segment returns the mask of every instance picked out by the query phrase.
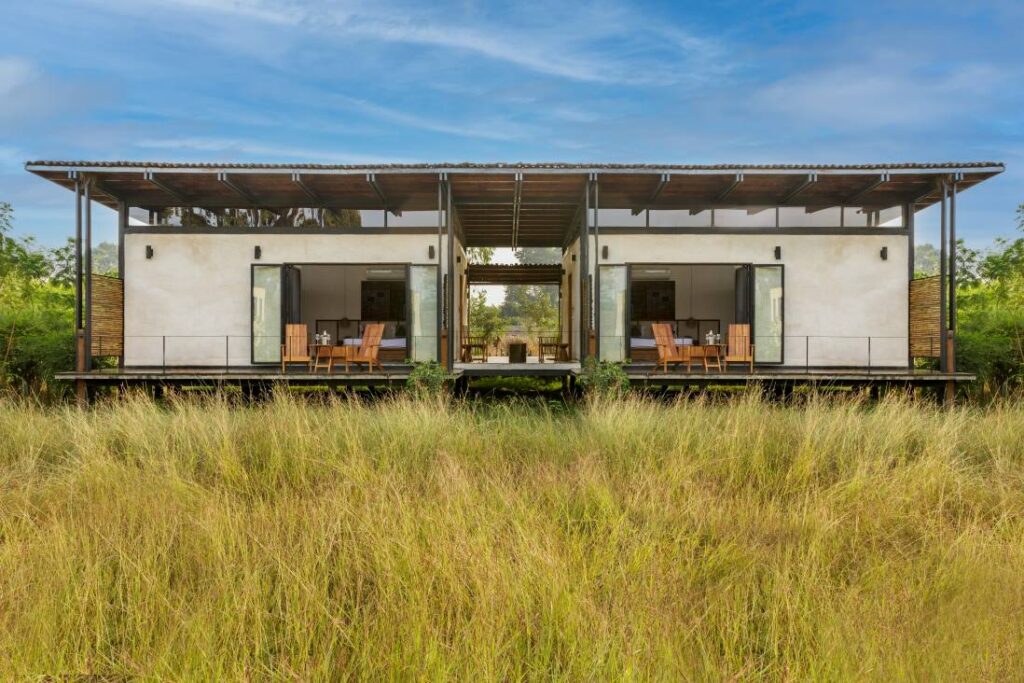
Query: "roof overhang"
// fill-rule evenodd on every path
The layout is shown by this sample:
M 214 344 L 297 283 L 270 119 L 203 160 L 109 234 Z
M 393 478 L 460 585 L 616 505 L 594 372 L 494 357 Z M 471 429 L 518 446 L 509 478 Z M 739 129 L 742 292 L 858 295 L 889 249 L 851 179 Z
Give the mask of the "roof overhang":
M 472 285 L 535 285 L 560 284 L 564 273 L 561 265 L 505 264 L 468 264 L 466 271 L 467 282 Z
M 436 211 L 439 207 L 438 182 L 450 184 L 457 226 L 467 246 L 555 246 L 565 244 L 580 220 L 588 178 L 596 179 L 601 209 L 680 209 L 743 208 L 794 206 L 813 211 L 835 206 L 879 208 L 910 204 L 922 209 L 941 200 L 941 182 L 955 180 L 960 192 L 1005 170 L 1000 162 L 964 162 L 840 165 L 659 165 L 638 164 L 494 163 L 346 165 L 229 164 L 137 162 L 41 161 L 26 163 L 26 170 L 72 190 L 77 180 L 91 179 L 91 197 L 114 209 L 120 204 L 152 209 L 186 206 L 208 209 L 297 207 L 402 211 Z

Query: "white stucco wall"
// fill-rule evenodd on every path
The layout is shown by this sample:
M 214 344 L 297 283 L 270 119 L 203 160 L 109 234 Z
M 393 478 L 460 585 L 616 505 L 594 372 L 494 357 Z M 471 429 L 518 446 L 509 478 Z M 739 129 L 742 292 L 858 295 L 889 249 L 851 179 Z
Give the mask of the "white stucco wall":
M 438 264 L 428 257 L 428 247 L 437 245 L 436 235 L 211 235 L 150 233 L 125 235 L 125 365 L 225 365 L 225 358 L 232 365 L 250 365 L 250 264 L 343 263 Z M 153 259 L 145 259 L 146 245 L 154 247 Z M 261 260 L 254 260 L 254 246 L 261 246 Z
M 608 247 L 609 259 L 598 259 L 601 265 L 636 263 L 747 263 L 785 266 L 784 319 L 786 365 L 803 366 L 808 358 L 811 366 L 862 366 L 868 364 L 868 338 L 871 338 L 870 361 L 872 366 L 905 366 L 908 362 L 908 239 L 902 235 L 600 235 L 600 247 Z M 782 260 L 774 260 L 774 247 L 782 247 Z M 880 259 L 881 247 L 888 247 L 888 260 Z

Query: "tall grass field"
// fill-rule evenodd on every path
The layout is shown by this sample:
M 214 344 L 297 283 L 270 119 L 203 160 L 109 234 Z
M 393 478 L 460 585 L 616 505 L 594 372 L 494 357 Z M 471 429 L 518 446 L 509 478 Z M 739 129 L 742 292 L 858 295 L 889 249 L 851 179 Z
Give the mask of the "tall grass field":
M 948 410 L 895 398 L 877 403 L 812 401 L 784 408 L 751 397 L 725 402 L 596 401 L 577 408 L 407 400 L 313 405 L 286 397 L 249 409 L 215 399 L 154 402 L 131 398 L 84 411 L 0 401 L 0 680 L 884 680 L 1021 680 L 1024 676 L 1024 404 Z

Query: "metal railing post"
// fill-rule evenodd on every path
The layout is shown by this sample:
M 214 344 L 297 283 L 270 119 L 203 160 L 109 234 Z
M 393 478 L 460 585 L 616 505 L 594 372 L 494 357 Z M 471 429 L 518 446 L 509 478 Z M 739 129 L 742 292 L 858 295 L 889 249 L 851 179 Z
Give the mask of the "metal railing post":
M 162 360 L 161 365 L 162 369 L 166 370 L 166 335 L 162 335 Z
M 871 359 L 872 354 L 871 343 L 871 338 L 869 335 L 867 338 L 868 364 L 868 371 L 870 374 L 872 366 Z
M 227 370 L 229 366 L 229 335 L 225 335 L 225 370 Z
M 809 343 L 810 335 L 805 335 L 805 372 L 809 373 Z

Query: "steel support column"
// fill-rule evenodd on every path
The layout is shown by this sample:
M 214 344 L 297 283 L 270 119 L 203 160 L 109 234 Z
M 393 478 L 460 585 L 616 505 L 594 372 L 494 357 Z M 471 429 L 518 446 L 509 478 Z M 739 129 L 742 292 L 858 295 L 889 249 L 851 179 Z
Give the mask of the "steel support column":
M 437 183 L 438 193 L 437 198 L 438 226 L 436 256 L 437 269 L 436 282 L 437 295 L 436 328 L 437 344 L 436 357 L 438 362 L 442 361 L 443 325 L 443 308 L 444 302 L 442 272 L 441 268 L 442 240 L 445 225 L 443 207 L 444 174 L 439 174 Z M 375 183 L 372 178 L 372 174 L 367 174 L 367 180 L 376 191 Z
M 941 184 L 940 245 L 940 302 L 939 349 L 940 371 L 948 373 L 947 340 L 948 335 L 947 300 L 947 278 L 948 264 L 947 231 L 947 212 L 948 186 L 944 179 Z
M 445 181 L 446 196 L 445 209 L 445 215 L 447 223 L 447 238 L 448 242 L 447 257 L 448 284 L 447 301 L 447 322 L 448 326 L 447 345 L 447 362 L 449 370 L 453 368 L 455 355 L 455 323 L 454 319 L 455 311 L 456 289 L 454 265 L 455 257 L 454 232 L 454 221 L 451 203 L 451 185 Z
M 600 265 L 599 220 L 599 186 L 597 174 L 593 174 L 593 186 L 594 200 L 593 209 L 594 231 L 594 314 L 595 340 L 595 350 L 597 358 L 601 359 L 601 332 L 600 309 Z
M 911 203 L 903 204 L 904 223 L 907 233 L 908 257 L 908 298 L 909 296 L 909 284 L 915 277 L 915 237 L 914 233 L 915 221 L 915 205 Z M 914 359 L 911 352 L 910 335 L 909 328 L 910 324 L 908 316 L 908 336 L 907 340 L 908 360 L 908 369 L 912 370 L 914 365 Z
M 957 183 L 960 174 L 956 174 L 950 186 L 949 199 L 949 277 L 948 306 L 949 310 L 947 364 L 950 372 L 956 372 L 956 347 L 957 313 L 956 293 L 957 281 L 956 273 L 957 263 L 956 214 Z
M 589 354 L 590 318 L 591 295 L 589 259 L 590 181 L 589 176 L 585 185 L 584 199 L 584 210 L 580 226 L 580 294 L 580 361 L 585 360 Z
M 85 281 L 84 292 L 85 363 L 85 371 L 92 370 L 92 240 L 91 179 L 86 179 L 84 191 L 84 277 Z

